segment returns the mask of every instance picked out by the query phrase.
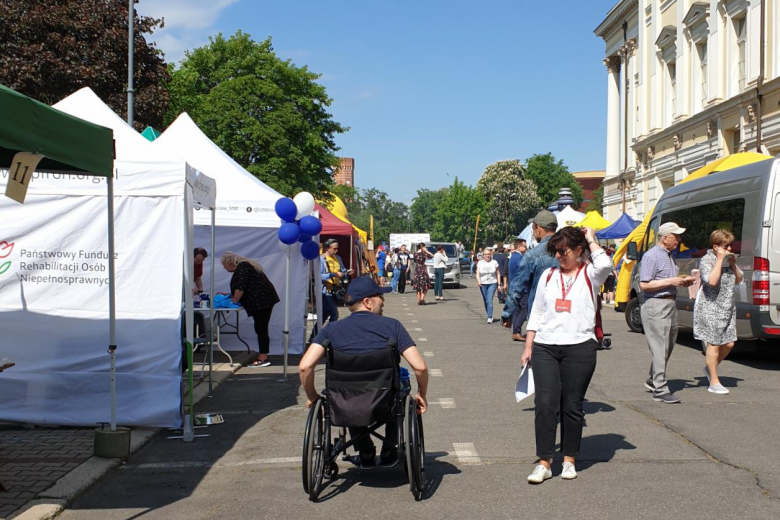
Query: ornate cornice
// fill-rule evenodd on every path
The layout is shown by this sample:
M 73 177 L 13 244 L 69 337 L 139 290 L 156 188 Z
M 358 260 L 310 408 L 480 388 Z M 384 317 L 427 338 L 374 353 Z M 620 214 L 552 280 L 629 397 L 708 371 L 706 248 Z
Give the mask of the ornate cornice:
M 621 59 L 618 55 L 610 56 L 603 60 L 603 62 L 607 69 L 608 73 L 619 73 L 621 66 Z
M 620 0 L 610 11 L 603 22 L 594 30 L 596 36 L 604 38 L 607 33 L 623 22 L 628 14 L 633 10 L 638 10 L 638 0 Z

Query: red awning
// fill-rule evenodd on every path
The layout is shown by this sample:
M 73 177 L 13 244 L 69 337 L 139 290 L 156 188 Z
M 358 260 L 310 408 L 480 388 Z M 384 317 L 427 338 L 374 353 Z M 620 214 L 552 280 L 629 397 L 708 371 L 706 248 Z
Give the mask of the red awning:
M 321 232 L 322 235 L 352 236 L 354 233 L 352 225 L 339 219 L 329 211 L 318 204 L 315 204 L 315 210 L 319 212 L 322 225 L 323 228 Z

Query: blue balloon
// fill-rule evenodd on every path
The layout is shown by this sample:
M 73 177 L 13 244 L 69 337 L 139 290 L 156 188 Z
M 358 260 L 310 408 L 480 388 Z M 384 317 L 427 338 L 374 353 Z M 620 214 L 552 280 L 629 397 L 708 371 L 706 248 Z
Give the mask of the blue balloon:
M 283 220 L 287 222 L 291 222 L 295 221 L 297 214 L 297 207 L 292 199 L 284 197 L 278 200 L 275 204 L 275 211 L 278 216 Z
M 298 241 L 303 244 L 311 240 L 313 238 L 309 235 L 305 234 L 302 232 L 299 237 Z
M 319 244 L 312 240 L 307 241 L 309 242 L 304 242 L 301 247 L 301 253 L 303 257 L 307 260 L 312 260 L 316 259 L 319 255 Z
M 298 239 L 300 235 L 300 229 L 298 225 L 294 223 L 286 223 L 281 225 L 278 232 L 278 236 L 280 241 L 285 244 L 290 245 L 295 243 Z
M 320 221 L 317 217 L 311 216 L 306 216 L 300 219 L 300 224 L 301 232 L 311 236 L 314 236 L 320 233 L 322 229 L 322 225 Z

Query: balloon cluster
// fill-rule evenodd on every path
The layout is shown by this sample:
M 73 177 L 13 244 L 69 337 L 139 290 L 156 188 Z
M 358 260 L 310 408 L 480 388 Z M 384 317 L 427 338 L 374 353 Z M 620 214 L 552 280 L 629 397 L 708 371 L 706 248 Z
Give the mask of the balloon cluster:
M 283 222 L 278 232 L 278 237 L 285 250 L 297 242 L 301 242 L 301 255 L 308 260 L 313 260 L 319 256 L 319 244 L 312 239 L 322 231 L 322 224 L 318 218 L 310 215 L 314 209 L 315 202 L 313 196 L 307 192 L 301 192 L 292 199 L 284 197 L 278 200 L 275 205 L 275 212 Z

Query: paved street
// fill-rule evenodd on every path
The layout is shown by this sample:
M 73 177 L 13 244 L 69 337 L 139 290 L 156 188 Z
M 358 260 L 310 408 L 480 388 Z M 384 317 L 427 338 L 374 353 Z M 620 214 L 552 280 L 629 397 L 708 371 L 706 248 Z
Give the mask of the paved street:
M 551 480 L 537 487 L 525 483 L 534 461 L 533 402 L 514 403 L 513 387 L 518 372 L 521 344 L 509 342 L 509 332 L 498 324 L 486 325 L 481 299 L 473 280 L 466 279 L 467 289 L 445 290 L 446 302 L 418 307 L 413 294 L 387 296 L 386 314 L 402 320 L 431 367 L 430 409 L 425 418 L 429 487 L 427 500 L 414 502 L 401 467 L 360 472 L 341 463 L 341 475 L 323 491 L 321 503 L 311 504 L 302 490 L 299 465 L 306 412 L 295 370 L 285 384 L 277 381 L 281 369 L 243 369 L 216 390 L 214 398 L 201 401 L 200 411 L 222 413 L 227 423 L 198 431 L 209 435 L 189 444 L 160 435 L 120 469 L 113 471 L 62 514 L 63 519 L 350 518 L 418 518 L 433 514 L 441 518 L 516 518 L 641 519 L 674 518 L 763 519 L 780 517 L 780 467 L 777 463 L 780 436 L 775 433 L 780 406 L 776 399 L 780 378 L 780 354 L 738 354 L 724 363 L 722 382 L 733 391 L 728 397 L 709 394 L 703 384 L 703 357 L 690 337 L 682 337 L 670 364 L 671 387 L 684 402 L 678 406 L 653 402 L 642 384 L 650 362 L 643 336 L 627 332 L 622 314 L 604 311 L 605 327 L 613 334 L 614 350 L 599 353 L 598 368 L 588 394 L 587 421 L 576 481 Z M 560 474 L 560 459 L 555 459 L 554 475 Z

